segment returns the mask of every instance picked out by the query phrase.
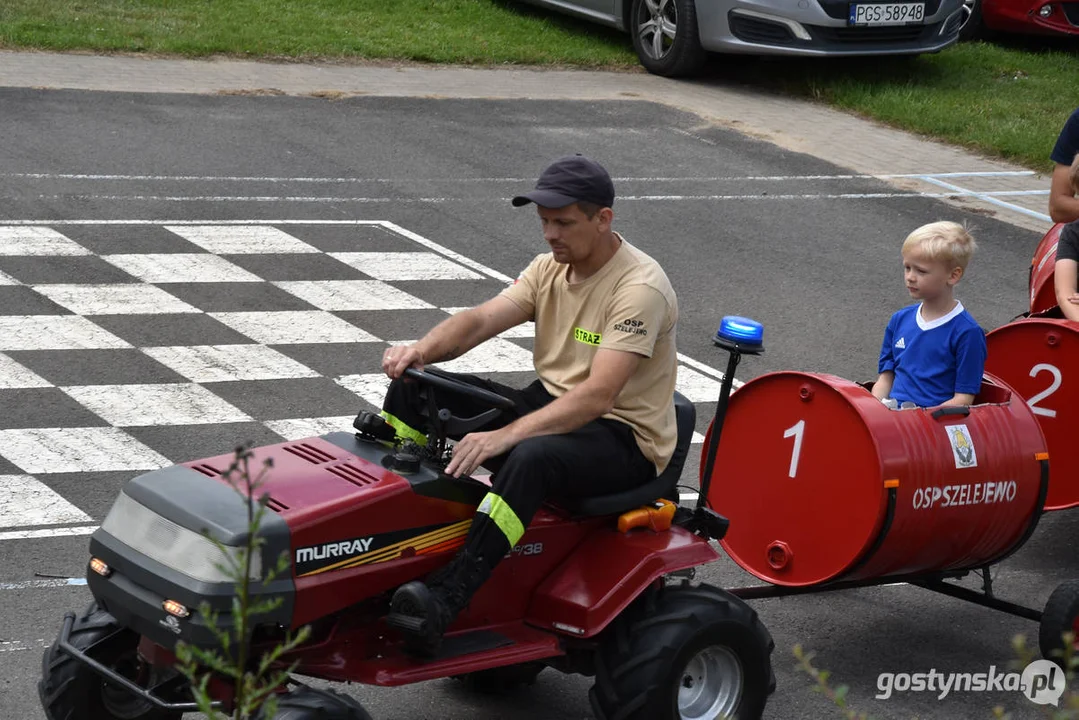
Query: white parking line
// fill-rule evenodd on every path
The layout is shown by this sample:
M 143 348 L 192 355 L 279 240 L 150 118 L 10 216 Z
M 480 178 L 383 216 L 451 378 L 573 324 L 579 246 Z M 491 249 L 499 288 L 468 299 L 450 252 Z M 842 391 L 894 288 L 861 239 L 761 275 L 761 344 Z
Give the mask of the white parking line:
M 971 191 L 954 184 L 943 181 L 937 177 L 929 176 L 923 176 L 918 179 L 946 189 L 957 191 L 984 201 L 991 204 L 1051 223 L 1053 219 L 1048 215 L 997 199 L 997 197 L 1007 195 L 1049 195 L 1049 190 L 1003 193 L 1005 192 L 983 192 Z
M 96 181 L 243 182 L 330 184 L 397 183 L 417 182 L 480 183 L 528 183 L 536 181 L 531 177 L 437 178 L 407 177 L 388 178 L 332 177 L 231 176 L 193 176 L 171 175 L 32 173 L 0 173 L 0 178 Z M 615 182 L 712 182 L 735 181 L 780 181 L 918 178 L 929 177 L 1003 177 L 1034 176 L 1034 171 L 980 171 L 958 172 L 895 174 L 886 173 L 868 174 L 827 174 L 805 175 L 745 176 L 658 176 L 650 177 L 628 176 L 611 178 Z
M 385 196 L 309 196 L 299 195 L 283 196 L 261 195 L 115 195 L 90 194 L 41 194 L 36 197 L 40 200 L 120 201 L 161 202 L 251 203 L 349 203 L 366 204 L 415 203 L 438 204 L 450 202 L 463 203 L 496 203 L 509 202 L 510 197 L 451 197 L 441 196 L 419 197 Z M 944 199 L 960 197 L 988 198 L 994 196 L 1049 195 L 1049 190 L 974 191 L 957 188 L 949 192 L 877 192 L 855 193 L 709 194 L 633 195 L 619 196 L 619 202 L 729 201 L 738 200 L 774 201 L 781 200 L 845 200 L 911 198 Z M 944 186 L 948 184 L 925 177 L 925 181 Z M 1002 205 L 1011 209 L 1022 209 L 1017 206 Z

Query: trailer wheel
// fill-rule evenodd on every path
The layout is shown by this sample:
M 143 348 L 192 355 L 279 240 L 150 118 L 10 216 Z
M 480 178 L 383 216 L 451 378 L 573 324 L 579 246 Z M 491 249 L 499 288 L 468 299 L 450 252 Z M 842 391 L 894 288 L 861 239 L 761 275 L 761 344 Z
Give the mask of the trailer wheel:
M 637 601 L 611 627 L 601 642 L 596 659 L 596 682 L 589 694 L 593 709 L 600 720 L 712 720 L 718 717 L 746 720 L 759 718 L 775 685 L 770 656 L 775 644 L 755 612 L 738 598 L 708 585 L 686 585 L 664 588 Z
M 455 676 L 469 690 L 482 694 L 502 694 L 518 688 L 523 685 L 533 685 L 537 677 L 547 666 L 540 662 L 529 662 L 484 670 Z
M 305 687 L 279 696 L 277 708 L 272 720 L 372 720 L 370 716 L 357 701 L 346 695 L 333 691 Z M 258 717 L 265 720 L 261 712 Z
M 180 720 L 181 714 L 160 710 L 146 701 L 108 683 L 102 676 L 60 650 L 58 641 L 44 652 L 38 690 L 43 709 L 50 720 Z M 139 659 L 137 653 L 139 638 L 137 634 L 118 625 L 113 617 L 92 603 L 74 623 L 68 641 L 82 651 L 108 638 L 108 649 L 95 655 L 99 661 L 140 685 L 149 686 L 153 671 Z
M 1042 657 L 1056 663 L 1063 669 L 1067 670 L 1063 656 L 1064 644 L 1063 634 L 1069 632 L 1076 634 L 1076 646 L 1075 653 L 1079 655 L 1079 581 L 1071 580 L 1060 584 L 1051 594 L 1044 609 L 1039 629 L 1039 643 Z

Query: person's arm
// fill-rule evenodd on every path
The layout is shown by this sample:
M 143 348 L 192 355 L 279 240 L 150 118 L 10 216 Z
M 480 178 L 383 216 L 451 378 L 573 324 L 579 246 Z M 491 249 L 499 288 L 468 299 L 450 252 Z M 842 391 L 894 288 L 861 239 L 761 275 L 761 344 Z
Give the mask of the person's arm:
M 487 459 L 502 454 L 526 439 L 544 435 L 568 433 L 579 428 L 611 411 L 619 394 L 636 371 L 641 358 L 636 353 L 600 348 L 594 357 L 589 376 L 586 380 L 543 407 L 522 417 L 499 430 L 467 434 L 454 448 L 453 456 L 445 471 L 449 475 L 457 476 L 470 474 Z
M 1070 169 L 1069 165 L 1057 163 L 1052 175 L 1049 202 L 1049 215 L 1055 223 L 1067 223 L 1079 219 L 1079 198 L 1075 197 L 1070 178 Z
M 893 385 L 895 376 L 894 369 L 894 354 L 893 343 L 895 316 L 893 315 L 886 327 L 883 338 L 878 363 L 878 377 L 871 390 L 872 394 L 882 401 L 889 396 Z
M 891 391 L 894 381 L 894 371 L 888 370 L 880 374 L 874 384 L 871 392 L 877 398 L 882 400 L 888 397 Z
M 957 393 L 951 398 L 943 403 L 938 407 L 964 406 L 973 404 L 975 398 L 975 394 L 961 393 Z
M 507 298 L 499 295 L 474 308 L 456 314 L 446 319 L 430 331 L 420 340 L 412 345 L 391 347 L 384 354 L 382 369 L 391 378 L 397 378 L 409 367 L 423 368 L 424 364 L 432 364 L 459 357 L 483 342 L 506 330 L 530 319 L 523 309 Z
M 1065 317 L 1070 320 L 1079 322 L 1079 264 L 1075 260 L 1065 259 L 1058 259 L 1055 264 L 1054 275 L 1055 292 L 1057 303 Z

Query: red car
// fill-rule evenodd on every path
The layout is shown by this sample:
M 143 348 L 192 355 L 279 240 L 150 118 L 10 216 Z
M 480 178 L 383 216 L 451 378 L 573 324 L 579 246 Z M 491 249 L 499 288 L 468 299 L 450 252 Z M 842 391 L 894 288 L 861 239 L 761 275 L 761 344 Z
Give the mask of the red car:
M 960 32 L 960 39 L 972 39 L 985 36 L 995 31 L 1026 34 L 1079 35 L 1079 1 L 1033 0 L 964 0 L 965 21 Z

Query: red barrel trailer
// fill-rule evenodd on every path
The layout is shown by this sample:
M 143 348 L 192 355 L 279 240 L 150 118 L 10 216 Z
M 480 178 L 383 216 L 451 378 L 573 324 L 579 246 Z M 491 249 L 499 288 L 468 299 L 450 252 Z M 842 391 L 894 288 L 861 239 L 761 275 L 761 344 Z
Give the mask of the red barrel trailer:
M 751 380 L 720 404 L 704 443 L 700 489 L 709 506 L 729 519 L 730 525 L 721 545 L 744 570 L 769 584 L 730 590 L 743 599 L 766 598 L 896 583 L 906 583 L 1039 622 L 1042 654 L 1049 660 L 1062 647 L 1061 633 L 1075 629 L 1079 606 L 1079 584 L 1060 585 L 1042 611 L 995 597 L 989 568 L 1017 551 L 1035 531 L 1051 488 L 1049 447 L 1033 408 L 1011 386 L 992 374 L 985 374 L 982 387 L 971 407 L 890 409 L 873 396 L 867 386 L 819 373 L 775 372 Z M 716 343 L 732 352 L 724 384 L 732 376 L 742 354 L 759 354 L 764 346 L 738 346 L 717 337 Z M 972 573 L 980 575 L 981 591 L 951 582 Z
M 1064 224 L 1060 222 L 1051 228 L 1042 239 L 1037 247 L 1031 263 L 1028 285 L 1029 295 L 1029 314 L 1037 315 L 1051 311 L 1057 307 L 1054 279 L 1056 252 L 1060 234 Z
M 1052 480 L 1045 506 L 1045 510 L 1059 510 L 1079 506 L 1079 457 L 1071 444 L 1076 438 L 1075 428 L 1079 426 L 1079 323 L 1062 319 L 1040 318 L 1024 318 L 1012 322 L 987 333 L 988 352 L 986 370 L 999 378 L 1024 398 L 1038 421 L 1047 443 L 1052 462 Z

